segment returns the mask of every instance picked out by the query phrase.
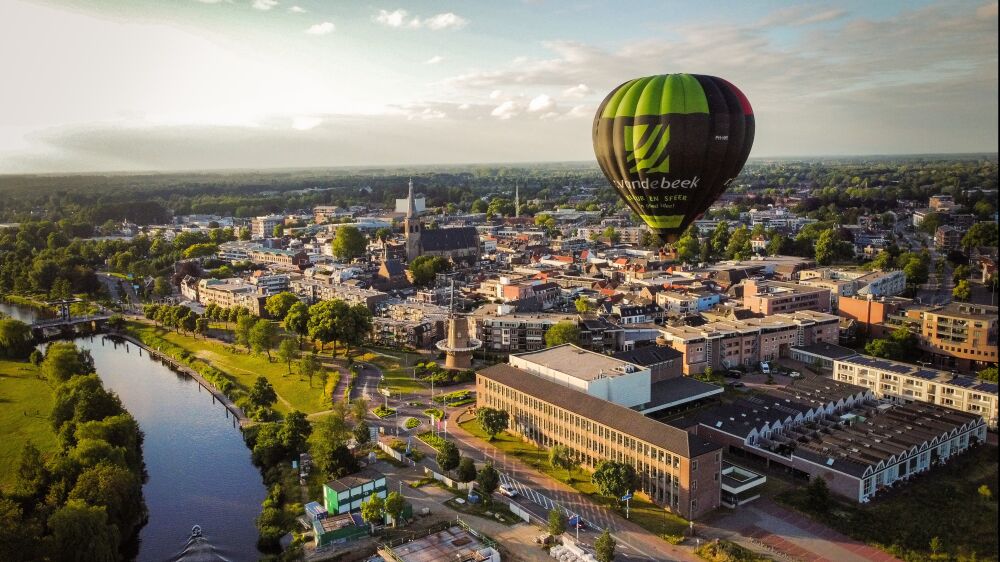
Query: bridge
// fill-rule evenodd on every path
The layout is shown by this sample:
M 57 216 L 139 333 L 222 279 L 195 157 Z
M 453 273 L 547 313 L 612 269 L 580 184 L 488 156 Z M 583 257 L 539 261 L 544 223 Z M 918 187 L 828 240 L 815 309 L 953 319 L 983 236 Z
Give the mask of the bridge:
M 111 314 L 106 313 L 78 316 L 74 317 L 71 313 L 71 304 L 83 301 L 77 298 L 59 300 L 47 303 L 48 305 L 59 308 L 59 316 L 55 318 L 42 319 L 30 324 L 31 331 L 36 341 L 43 341 L 65 337 L 70 337 L 95 333 L 103 330 L 107 321 L 111 318 Z

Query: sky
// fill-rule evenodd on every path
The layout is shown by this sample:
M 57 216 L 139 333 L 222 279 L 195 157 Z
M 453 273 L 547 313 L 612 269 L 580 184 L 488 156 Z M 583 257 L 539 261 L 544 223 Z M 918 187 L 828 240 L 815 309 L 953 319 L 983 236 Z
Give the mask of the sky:
M 615 86 L 638 76 L 682 72 L 722 76 L 739 87 L 754 105 L 756 136 L 751 158 L 998 151 L 998 9 L 996 1 L 843 1 L 839 2 L 717 1 L 601 2 L 562 0 L 457 1 L 219 0 L 0 0 L 0 174 L 523 162 L 592 161 L 591 128 L 596 106 Z

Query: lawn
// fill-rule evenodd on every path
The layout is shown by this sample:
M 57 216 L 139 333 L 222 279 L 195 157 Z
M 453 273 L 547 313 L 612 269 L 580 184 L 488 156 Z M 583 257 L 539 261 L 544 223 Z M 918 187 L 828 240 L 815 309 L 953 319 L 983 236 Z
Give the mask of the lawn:
M 395 396 L 402 394 L 409 395 L 417 393 L 426 389 L 427 385 L 418 379 L 414 379 L 412 375 L 412 369 L 396 368 L 383 369 L 384 379 L 382 386 L 388 387 L 391 393 Z
M 494 438 L 491 444 L 508 455 L 515 456 L 528 465 L 553 478 L 569 485 L 579 492 L 588 496 L 591 501 L 617 511 L 620 515 L 625 516 L 625 504 L 600 494 L 592 482 L 590 473 L 582 469 L 569 472 L 565 470 L 552 468 L 548 461 L 547 451 L 522 440 L 518 437 L 504 432 Z M 662 538 L 681 536 L 688 528 L 688 521 L 665 510 L 636 494 L 630 502 L 630 519 L 644 528 Z M 489 438 L 476 419 L 459 423 L 464 430 L 487 442 Z
M 330 409 L 330 399 L 324 396 L 318 377 L 312 381 L 296 372 L 294 364 L 290 375 L 286 364 L 275 361 L 269 362 L 266 355 L 257 355 L 213 339 L 197 338 L 146 324 L 130 322 L 128 328 L 133 335 L 151 344 L 158 338 L 187 351 L 192 355 L 230 375 L 238 385 L 245 390 L 251 388 L 258 376 L 264 375 L 273 386 L 278 396 L 278 401 L 274 406 L 275 410 L 286 413 L 294 409 L 310 414 Z M 327 364 L 326 368 L 331 371 L 329 379 L 335 383 L 334 366 Z M 151 347 L 157 347 L 155 343 Z
M 937 536 L 942 543 L 941 552 L 967 559 L 974 553 L 979 560 L 997 560 L 998 544 L 997 530 L 998 516 L 996 495 L 998 491 L 998 451 L 996 447 L 981 445 L 944 465 L 936 467 L 863 507 L 834 498 L 826 514 L 808 511 L 803 487 L 778 495 L 779 500 L 821 521 L 856 539 L 879 547 L 901 558 L 912 560 L 923 560 L 931 558 L 930 541 Z M 978 489 L 984 485 L 990 489 L 992 497 L 988 499 L 980 496 Z
M 5 489 L 13 483 L 15 468 L 24 444 L 29 440 L 44 453 L 56 452 L 58 446 L 56 436 L 51 427 L 49 419 L 53 401 L 52 392 L 45 380 L 38 378 L 39 370 L 29 363 L 0 360 L 0 489 Z

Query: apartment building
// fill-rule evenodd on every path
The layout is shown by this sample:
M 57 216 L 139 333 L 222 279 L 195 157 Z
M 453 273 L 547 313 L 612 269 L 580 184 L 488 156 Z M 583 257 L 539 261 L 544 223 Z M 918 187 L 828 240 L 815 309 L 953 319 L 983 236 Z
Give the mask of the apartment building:
M 230 241 L 219 244 L 219 249 L 216 255 L 221 260 L 231 262 L 238 262 L 247 261 L 251 258 L 249 256 L 251 251 L 263 247 L 259 242 L 239 241 Z
M 256 217 L 251 220 L 251 238 L 256 240 L 272 238 L 275 226 L 284 225 L 284 217 L 280 215 L 267 215 Z
M 607 460 L 627 463 L 634 467 L 639 477 L 639 485 L 637 490 L 658 505 L 689 519 L 697 519 L 720 505 L 722 461 L 721 447 L 703 438 L 653 420 L 631 409 L 587 394 L 506 364 L 498 364 L 477 372 L 477 406 L 501 409 L 510 414 L 508 430 L 542 447 L 566 446 L 584 467 L 594 471 L 600 463 Z
M 806 346 L 818 343 L 837 344 L 839 337 L 839 317 L 829 314 L 811 311 L 800 311 L 790 314 L 778 314 L 762 318 L 754 318 L 743 320 L 722 320 L 708 323 L 701 326 L 661 326 L 657 343 L 670 347 L 683 354 L 682 371 L 688 375 L 702 373 L 708 368 L 715 370 L 732 368 L 740 366 L 753 366 L 761 362 L 790 356 L 792 346 Z
M 836 380 L 868 388 L 872 390 L 878 398 L 888 398 L 903 402 L 926 402 L 981 416 L 990 428 L 996 429 L 998 417 L 998 384 L 979 381 L 972 377 L 962 376 L 926 367 L 862 355 L 835 360 L 832 377 Z
M 780 313 L 787 313 L 802 310 L 813 310 L 828 313 L 831 309 L 831 289 L 824 287 L 812 287 L 788 282 L 747 279 L 743 283 L 744 306 L 754 312 L 767 316 Z
M 304 268 L 310 264 L 309 256 L 304 251 L 298 250 L 270 249 L 271 248 L 259 248 L 248 251 L 248 258 L 255 263 L 262 264 L 278 265 L 288 268 Z
M 259 287 L 239 278 L 230 278 L 228 279 L 203 279 L 198 282 L 197 289 L 197 301 L 204 306 L 214 304 L 223 308 L 230 308 L 238 306 L 246 307 L 254 314 L 260 316 L 266 296 L 259 291 Z
M 986 443 L 988 429 L 981 417 L 940 406 L 923 403 L 899 404 L 880 403 L 869 389 L 827 379 L 816 378 L 796 381 L 795 386 L 770 388 L 765 396 L 753 396 L 705 410 L 671 423 L 724 446 L 727 456 L 741 456 L 784 466 L 799 476 L 824 479 L 831 491 L 861 503 L 875 499 L 884 491 L 980 443 Z
M 665 290 L 655 293 L 655 302 L 669 315 L 689 316 L 711 308 L 720 302 L 721 298 L 720 294 L 705 290 L 684 292 L 671 290 Z
M 977 370 L 998 362 L 998 308 L 994 306 L 963 303 L 951 303 L 944 306 L 928 309 L 914 308 L 906 311 L 906 319 L 911 321 L 913 326 L 919 325 L 919 337 L 921 348 L 933 355 L 937 364 L 949 368 L 955 368 L 965 371 Z
M 303 278 L 291 280 L 290 287 L 293 292 L 305 298 L 310 302 L 314 303 L 320 301 L 339 299 L 351 305 L 362 304 L 373 311 L 377 309 L 381 303 L 389 298 L 388 294 L 372 289 L 368 289 L 344 283 L 325 283 Z
M 935 230 L 934 237 L 935 248 L 939 251 L 948 252 L 958 250 L 961 246 L 961 241 L 964 236 L 965 231 L 957 227 L 948 225 L 944 225 L 939 227 Z
M 469 318 L 475 325 L 475 338 L 483 342 L 484 349 L 491 352 L 514 353 L 539 350 L 545 348 L 545 334 L 551 326 L 563 321 L 577 323 L 579 316 L 571 314 L 539 313 L 523 313 L 513 312 L 513 307 L 506 305 L 488 304 L 476 309 Z

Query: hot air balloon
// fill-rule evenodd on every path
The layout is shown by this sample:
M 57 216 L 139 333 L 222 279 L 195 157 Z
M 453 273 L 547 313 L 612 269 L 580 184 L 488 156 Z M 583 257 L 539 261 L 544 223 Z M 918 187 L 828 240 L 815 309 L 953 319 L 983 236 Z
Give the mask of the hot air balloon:
M 689 74 L 666 74 L 633 79 L 615 88 L 601 103 L 593 121 L 593 144 L 597 160 L 606 177 L 623 199 L 664 242 L 672 242 L 720 196 L 740 172 L 750 153 L 754 135 L 754 119 L 751 106 L 742 92 L 726 80 L 713 76 Z

